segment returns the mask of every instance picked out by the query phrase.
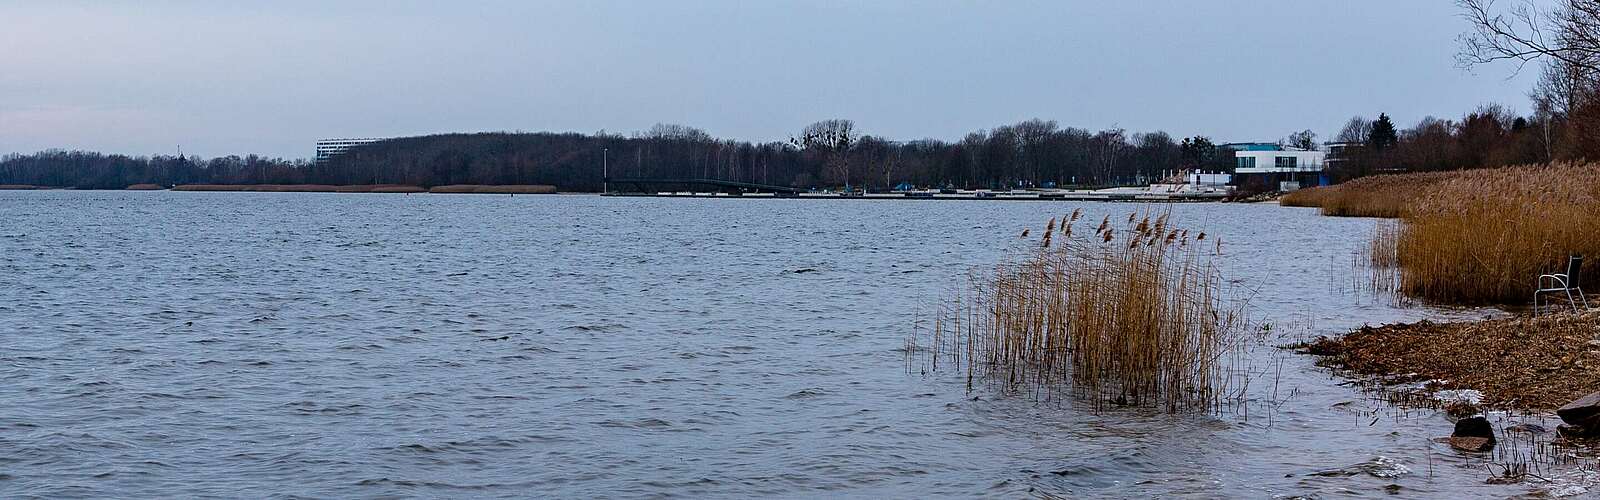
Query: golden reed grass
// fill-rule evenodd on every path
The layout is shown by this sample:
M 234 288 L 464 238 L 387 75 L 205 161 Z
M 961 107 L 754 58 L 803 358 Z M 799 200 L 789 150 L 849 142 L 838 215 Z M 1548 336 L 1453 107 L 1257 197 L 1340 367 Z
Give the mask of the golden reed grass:
M 1565 163 L 1445 172 L 1377 176 L 1284 198 L 1285 204 L 1316 205 L 1327 215 L 1398 217 L 1397 233 L 1375 232 L 1372 255 L 1374 266 L 1396 265 L 1400 268 L 1399 290 L 1402 294 L 1432 302 L 1466 305 L 1531 302 L 1536 275 L 1564 271 L 1568 254 L 1586 255 L 1584 281 L 1592 284 L 1600 281 L 1600 164 L 1573 164 Z
M 1243 394 L 1242 387 L 1232 387 L 1226 370 L 1241 352 L 1244 327 L 1237 308 L 1225 308 L 1220 292 L 1222 283 L 1214 261 L 1221 248 L 1217 239 L 1169 225 L 1169 214 L 1131 214 L 1124 224 L 1107 219 L 1080 225 L 1081 210 L 1049 222 L 1023 252 L 989 270 L 978 271 L 939 308 L 924 347 L 916 334 L 907 341 L 908 363 L 921 353 L 928 369 L 964 372 L 968 389 L 983 381 L 1008 391 L 1051 397 L 1066 390 L 1103 408 L 1108 405 L 1160 407 L 1173 412 L 1212 409 Z
M 555 186 L 544 185 L 455 185 L 435 186 L 428 191 L 434 193 L 471 194 L 553 194 L 557 192 Z
M 1427 190 L 1433 184 L 1449 179 L 1455 172 L 1430 172 L 1422 173 L 1371 176 L 1359 178 L 1342 184 L 1304 189 L 1289 193 L 1280 199 L 1280 205 L 1287 206 L 1319 207 L 1324 216 L 1381 217 L 1392 218 L 1401 216 L 1404 210 L 1420 192 Z
M 175 186 L 170 190 L 177 191 L 236 192 L 318 192 L 341 193 L 422 193 L 428 190 L 416 186 L 395 184 L 349 185 L 293 184 L 241 184 L 237 185 L 217 184 L 187 184 Z
M 175 186 L 170 190 L 175 191 L 233 192 L 335 192 L 339 186 L 327 185 L 305 184 L 241 184 L 237 185 L 227 184 L 185 184 Z

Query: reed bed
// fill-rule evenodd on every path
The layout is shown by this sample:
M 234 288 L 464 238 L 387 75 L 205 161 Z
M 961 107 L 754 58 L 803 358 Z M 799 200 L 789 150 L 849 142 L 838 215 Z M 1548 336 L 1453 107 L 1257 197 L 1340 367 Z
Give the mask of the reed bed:
M 1322 186 L 1305 188 L 1287 193 L 1279 198 L 1280 205 L 1295 207 L 1320 207 L 1338 193 L 1338 186 Z
M 304 184 L 189 184 L 172 187 L 173 191 L 239 192 L 325 192 L 348 193 L 416 193 L 427 192 L 427 190 L 416 186 L 397 184 L 339 185 Z
M 1531 301 L 1535 278 L 1542 273 L 1563 272 L 1569 254 L 1588 255 L 1583 281 L 1595 284 L 1600 276 L 1600 192 L 1600 164 L 1563 164 L 1459 172 L 1418 196 L 1403 217 L 1395 248 L 1401 270 L 1400 292 L 1430 301 L 1455 304 L 1520 303 Z
M 447 185 L 430 188 L 429 192 L 433 193 L 476 194 L 553 194 L 557 192 L 555 186 L 545 185 Z
M 993 268 L 972 272 L 966 286 L 955 291 L 936 314 L 924 348 L 915 335 L 909 342 L 907 355 L 924 354 L 927 369 L 964 373 L 968 389 L 985 382 L 1006 391 L 1049 397 L 1066 393 L 1091 401 L 1097 409 L 1113 406 L 1157 407 L 1173 412 L 1214 409 L 1231 398 L 1242 397 L 1243 387 L 1231 387 L 1227 369 L 1238 357 L 1245 335 L 1239 307 L 1225 307 L 1220 276 L 1214 261 L 1222 246 L 1215 237 L 1169 225 L 1169 214 L 1133 213 L 1124 221 L 1081 221 L 1081 210 L 1050 221 L 1034 236 L 1018 254 Z
M 335 192 L 340 186 L 308 184 L 291 184 L 287 185 L 273 184 L 187 184 L 174 186 L 171 190 L 176 191 L 230 192 Z
M 1583 281 L 1594 284 L 1600 281 L 1600 164 L 1552 164 L 1458 171 L 1367 177 L 1333 187 L 1316 188 L 1284 199 L 1284 204 L 1315 204 L 1326 215 L 1391 217 L 1400 219 L 1396 232 L 1381 230 L 1374 234 L 1371 255 L 1375 269 L 1399 268 L 1398 290 L 1404 295 L 1437 303 L 1468 305 L 1530 303 L 1536 275 L 1563 271 L 1568 254 L 1588 255 Z
M 1286 206 L 1319 207 L 1322 215 L 1332 216 L 1396 218 L 1402 215 L 1418 194 L 1429 190 L 1432 185 L 1452 178 L 1457 172 L 1429 172 L 1422 173 L 1378 175 L 1359 178 L 1342 184 L 1304 189 L 1289 193 L 1280 199 L 1280 204 Z
M 356 192 L 379 193 L 421 193 L 427 190 L 417 186 L 393 184 L 383 184 L 381 185 L 349 186 L 341 186 L 338 192 Z M 361 188 L 359 189 L 349 189 L 351 188 Z

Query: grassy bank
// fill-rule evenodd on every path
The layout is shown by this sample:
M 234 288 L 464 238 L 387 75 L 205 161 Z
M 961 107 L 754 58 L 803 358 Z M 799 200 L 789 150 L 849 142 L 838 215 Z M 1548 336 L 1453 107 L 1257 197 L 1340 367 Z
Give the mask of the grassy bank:
M 1583 281 L 1600 284 L 1600 164 L 1559 164 L 1447 172 L 1367 177 L 1336 186 L 1311 189 L 1285 197 L 1283 204 L 1291 206 L 1318 206 L 1325 215 L 1392 217 L 1400 218 L 1399 232 L 1374 243 L 1392 248 L 1374 248 L 1374 257 L 1391 258 L 1400 268 L 1399 292 L 1435 303 L 1472 305 L 1530 303 L 1535 276 L 1564 270 L 1566 256 L 1575 253 L 1588 256 Z
M 1475 389 L 1484 393 L 1486 405 L 1508 409 L 1551 410 L 1600 388 L 1600 345 L 1592 343 L 1600 334 L 1600 311 L 1581 315 L 1572 313 L 1454 323 L 1423 322 L 1363 328 L 1338 338 L 1322 338 L 1306 346 L 1309 353 L 1327 356 L 1326 362 L 1362 374 L 1401 376 L 1418 380 L 1443 380 L 1439 388 Z

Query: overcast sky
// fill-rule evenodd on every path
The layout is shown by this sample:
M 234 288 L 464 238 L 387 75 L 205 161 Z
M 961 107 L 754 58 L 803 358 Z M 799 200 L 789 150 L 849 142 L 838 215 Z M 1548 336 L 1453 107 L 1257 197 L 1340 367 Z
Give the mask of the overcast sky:
M 1353 114 L 1387 112 L 1405 127 L 1428 115 L 1455 119 L 1481 103 L 1499 102 L 1525 113 L 1535 70 L 1492 65 L 1469 72 L 1455 67 L 1456 38 L 1466 27 L 1452 0 L 911 2 L 647 1 L 480 2 L 324 1 L 93 2 L 0 0 L 0 153 L 73 148 L 140 154 L 183 152 L 208 156 L 239 153 L 308 158 L 316 138 L 397 136 L 460 131 L 639 131 L 659 122 L 697 126 L 716 136 L 758 141 L 785 139 L 809 122 L 836 117 L 853 119 L 867 133 L 898 139 L 958 139 L 969 131 L 1039 117 L 1070 126 L 1207 135 L 1222 141 L 1270 141 L 1307 127 L 1326 139 Z

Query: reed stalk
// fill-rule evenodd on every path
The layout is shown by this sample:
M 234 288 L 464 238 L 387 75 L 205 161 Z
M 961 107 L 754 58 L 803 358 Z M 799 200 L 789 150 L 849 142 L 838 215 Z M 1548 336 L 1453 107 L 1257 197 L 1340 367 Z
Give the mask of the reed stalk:
M 1223 305 L 1220 275 L 1214 261 L 1221 245 L 1198 244 L 1188 231 L 1170 226 L 1169 213 L 1133 213 L 1119 228 L 1107 216 L 1093 231 L 1073 231 L 1082 211 L 1049 221 L 1037 245 L 1027 245 L 1019 254 L 990 269 L 972 273 L 964 287 L 957 290 L 936 315 L 926 352 L 931 370 L 965 371 L 969 390 L 975 383 L 988 383 L 1004 390 L 1046 397 L 1067 393 L 1093 402 L 1098 409 L 1110 406 L 1148 406 L 1176 412 L 1215 408 L 1225 400 L 1242 394 L 1242 387 L 1230 387 L 1226 356 L 1243 344 L 1241 309 Z

